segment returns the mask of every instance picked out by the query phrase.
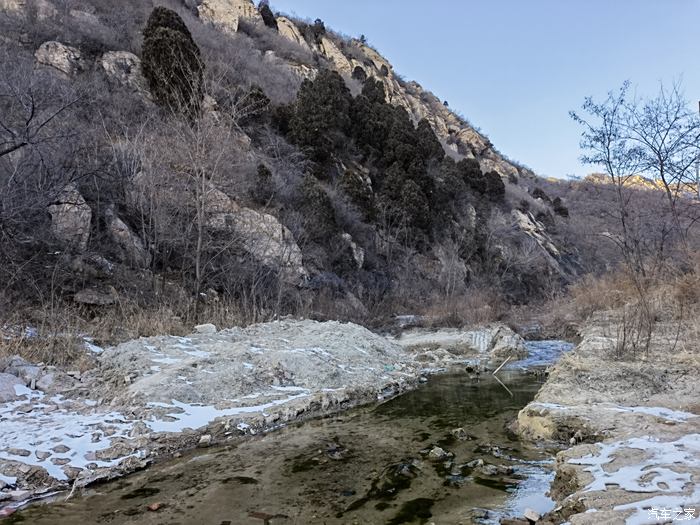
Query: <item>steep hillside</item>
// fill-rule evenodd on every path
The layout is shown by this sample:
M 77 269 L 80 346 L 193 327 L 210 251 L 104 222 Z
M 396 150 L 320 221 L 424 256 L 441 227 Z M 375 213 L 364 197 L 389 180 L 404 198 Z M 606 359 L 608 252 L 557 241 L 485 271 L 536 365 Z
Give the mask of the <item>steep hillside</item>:
M 119 6 L 88 0 L 1 0 L 0 76 L 3 80 L 0 180 L 6 189 L 0 197 L 0 225 L 5 307 L 44 307 L 44 312 L 76 305 L 78 318 L 114 323 L 131 335 L 170 329 L 169 324 L 215 318 L 224 323 L 259 320 L 286 313 L 377 322 L 388 315 L 439 308 L 442 314 L 468 316 L 479 306 L 497 313 L 499 302 L 522 302 L 549 294 L 577 272 L 577 254 L 558 237 L 568 220 L 565 206 L 531 194 L 540 182 L 532 172 L 504 158 L 485 137 L 419 84 L 402 80 L 387 60 L 363 41 L 340 37 L 318 20 L 311 23 L 276 14 L 265 4 L 258 8 L 248 0 L 160 1 L 180 15 L 151 17 L 152 2 L 123 1 Z M 162 324 L 126 322 L 145 308 L 160 312 Z M 188 54 L 187 68 L 167 54 L 179 44 Z M 166 84 L 160 76 L 164 62 L 169 76 Z

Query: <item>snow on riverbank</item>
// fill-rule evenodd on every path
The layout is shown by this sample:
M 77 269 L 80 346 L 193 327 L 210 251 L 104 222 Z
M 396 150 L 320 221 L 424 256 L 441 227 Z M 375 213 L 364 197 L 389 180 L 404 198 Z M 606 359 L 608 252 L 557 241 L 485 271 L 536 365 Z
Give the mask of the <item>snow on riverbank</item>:
M 674 353 L 667 350 L 676 333 L 669 328 L 670 337 L 659 327 L 657 349 L 642 359 L 614 360 L 609 353 L 615 346 L 615 327 L 608 322 L 592 323 L 584 330 L 582 343 L 549 371 L 549 378 L 534 400 L 518 414 L 517 430 L 522 437 L 558 441 L 572 447 L 557 454 L 556 475 L 551 491 L 559 507 L 549 519 L 567 521 L 574 525 L 594 525 L 598 523 L 625 523 L 629 525 L 665 523 L 654 516 L 652 509 L 695 509 L 694 517 L 684 519 L 694 523 L 698 520 L 700 497 L 700 418 L 698 414 L 700 398 L 696 375 L 700 361 L 699 353 Z
M 0 506 L 56 490 L 122 474 L 143 466 L 156 457 L 163 457 L 198 444 L 220 442 L 310 416 L 314 416 L 399 393 L 417 384 L 423 366 L 396 344 L 357 325 L 332 322 L 284 321 L 178 337 L 166 336 L 135 340 L 106 350 L 86 349 L 97 359 L 98 367 L 86 373 L 69 375 L 48 367 L 35 366 L 15 357 L 0 364 L 0 373 L 5 372 L 2 393 L 8 401 L 0 405 Z
M 86 348 L 95 357 L 98 367 L 82 374 L 38 367 L 15 358 L 5 367 L 5 395 L 11 400 L 0 405 L 0 506 L 54 491 L 87 484 L 100 479 L 122 475 L 183 449 L 240 438 L 307 417 L 317 416 L 395 395 L 416 386 L 424 375 L 463 361 L 465 357 L 434 346 L 430 351 L 413 348 L 409 351 L 395 342 L 351 323 L 303 321 L 274 322 L 219 331 L 212 327 L 186 337 L 160 336 L 131 341 L 109 349 Z M 490 339 L 486 349 L 523 349 L 522 340 L 505 328 L 489 328 Z M 21 383 L 38 387 L 32 390 Z M 50 391 L 38 386 L 45 383 Z

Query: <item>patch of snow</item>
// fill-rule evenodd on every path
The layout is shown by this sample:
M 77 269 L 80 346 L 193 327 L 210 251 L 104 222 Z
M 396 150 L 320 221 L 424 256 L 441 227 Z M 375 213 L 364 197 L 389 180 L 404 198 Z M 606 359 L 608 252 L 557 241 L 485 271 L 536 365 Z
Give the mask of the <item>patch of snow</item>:
M 160 354 L 164 357 L 151 358 L 151 361 L 158 363 L 169 365 L 178 363 L 182 361 L 182 359 L 167 357 L 165 357 L 164 354 Z
M 102 347 L 95 345 L 92 341 L 88 339 L 84 339 L 83 344 L 86 349 L 91 352 L 95 354 L 100 354 L 104 352 L 104 350 Z
M 608 409 L 621 412 L 641 413 L 663 418 L 669 421 L 682 422 L 686 421 L 697 416 L 697 415 L 691 413 L 669 409 L 662 407 L 648 407 L 638 406 L 634 407 L 620 406 L 615 406 Z
M 187 428 L 194 429 L 202 428 L 217 418 L 244 414 L 259 413 L 265 414 L 265 410 L 308 396 L 308 392 L 305 392 L 259 405 L 234 407 L 227 409 L 217 409 L 212 406 L 187 404 L 172 400 L 171 405 L 160 403 L 148 403 L 152 407 L 172 408 L 174 412 L 167 412 L 167 416 L 176 420 L 174 421 L 151 420 L 146 423 L 154 432 L 180 432 Z
M 13 385 L 15 391 L 15 395 L 18 396 L 25 396 L 25 395 L 31 398 L 34 393 L 32 390 L 24 385 L 18 384 L 14 384 L 16 385 Z
M 133 425 L 122 414 L 115 412 L 104 413 L 97 411 L 90 413 L 82 413 L 69 408 L 60 407 L 55 411 L 46 413 L 37 409 L 47 405 L 35 403 L 35 410 L 30 414 L 21 413 L 18 409 L 25 401 L 16 401 L 0 406 L 0 419 L 2 423 L 2 430 L 0 434 L 0 459 L 18 460 L 26 464 L 39 466 L 45 469 L 49 475 L 58 480 L 68 480 L 61 466 L 55 465 L 49 460 L 40 461 L 36 455 L 36 450 L 50 450 L 58 444 L 66 445 L 70 450 L 62 456 L 70 459 L 69 466 L 85 469 L 88 463 L 96 463 L 101 467 L 111 466 L 119 463 L 124 457 L 111 460 L 87 459 L 86 455 L 109 448 L 114 438 L 127 437 Z M 12 456 L 6 451 L 11 448 L 21 448 L 29 451 L 31 455 L 24 457 Z M 37 401 L 44 401 L 44 392 L 28 390 Z M 112 436 L 105 436 L 103 430 L 107 425 L 116 431 Z M 53 396 L 50 401 L 60 402 L 61 396 Z
M 183 352 L 193 357 L 206 358 L 207 358 L 211 356 L 212 355 L 208 352 L 203 351 L 199 350 L 186 350 Z
M 610 484 L 627 491 L 638 493 L 659 493 L 645 500 L 623 505 L 616 506 L 614 510 L 637 510 L 625 521 L 629 525 L 641 525 L 649 522 L 649 510 L 652 506 L 668 508 L 683 508 L 688 505 L 695 505 L 700 499 L 700 486 L 696 485 L 693 494 L 687 495 L 679 494 L 692 480 L 692 475 L 688 472 L 675 472 L 674 466 L 690 469 L 700 469 L 700 434 L 688 434 L 674 441 L 660 442 L 655 438 L 647 436 L 606 444 L 599 444 L 599 454 L 569 460 L 570 464 L 586 465 L 585 470 L 592 474 L 594 480 L 586 487 L 586 491 L 605 491 Z M 606 471 L 606 466 L 613 462 L 616 454 L 625 448 L 642 450 L 648 457 L 637 463 L 623 466 L 610 472 Z
M 17 483 L 17 479 L 18 478 L 14 477 L 7 476 L 0 474 L 0 482 L 4 483 L 4 484 L 9 486 L 13 486 Z
M 675 441 L 667 442 L 660 442 L 654 438 L 648 436 L 621 441 L 608 444 L 599 444 L 600 451 L 598 455 L 589 455 L 576 459 L 570 459 L 568 463 L 589 466 L 585 470 L 593 474 L 594 480 L 585 490 L 605 490 L 606 485 L 614 484 L 625 490 L 635 492 L 680 491 L 690 479 L 689 473 L 676 473 L 665 467 L 657 467 L 649 468 L 648 465 L 656 464 L 665 465 L 679 464 L 686 467 L 693 466 L 700 468 L 700 434 L 688 434 Z M 628 448 L 643 450 L 651 457 L 644 461 L 645 465 L 636 464 L 623 467 L 613 472 L 606 472 L 602 466 L 614 461 L 614 456 L 621 448 Z M 640 478 L 647 476 L 652 472 L 657 473 L 654 483 L 648 482 L 639 482 Z M 664 489 L 657 486 L 665 483 L 670 488 Z
M 684 422 L 692 418 L 699 417 L 691 413 L 670 409 L 663 407 L 628 406 L 599 404 L 597 408 L 624 413 L 634 413 L 654 416 L 675 422 Z M 545 409 L 549 409 L 566 411 L 574 407 L 554 403 L 544 402 L 533 402 L 528 406 L 533 407 L 539 407 Z
M 693 492 L 687 495 L 676 494 L 672 495 L 660 495 L 641 501 L 616 506 L 613 510 L 621 510 L 621 511 L 634 509 L 636 512 L 626 518 L 626 525 L 646 525 L 650 523 L 650 509 L 654 508 L 661 509 L 689 509 L 697 510 L 697 504 L 700 500 L 700 485 L 696 485 Z M 651 523 L 656 523 L 665 522 L 663 520 L 655 520 Z M 686 521 L 683 515 L 683 520 L 676 518 L 677 521 Z M 697 522 L 689 520 L 688 523 Z

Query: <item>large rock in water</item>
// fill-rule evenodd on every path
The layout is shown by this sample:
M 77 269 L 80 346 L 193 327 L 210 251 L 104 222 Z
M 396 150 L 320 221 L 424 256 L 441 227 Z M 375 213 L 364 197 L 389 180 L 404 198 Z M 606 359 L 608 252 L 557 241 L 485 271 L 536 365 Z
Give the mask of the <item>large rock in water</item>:
M 70 184 L 59 194 L 55 202 L 48 207 L 48 211 L 51 216 L 51 230 L 54 237 L 62 243 L 65 247 L 82 251 L 86 249 L 90 234 L 92 212 L 89 206 L 75 186 Z
M 262 17 L 251 0 L 204 0 L 198 8 L 199 17 L 203 20 L 209 22 L 227 32 L 233 33 L 237 32 L 240 18 L 246 18 L 258 22 L 262 22 Z
M 74 75 L 84 70 L 85 66 L 85 62 L 80 51 L 76 48 L 64 44 L 56 41 L 48 41 L 43 43 L 35 53 L 36 60 L 41 64 L 52 67 L 70 76 Z

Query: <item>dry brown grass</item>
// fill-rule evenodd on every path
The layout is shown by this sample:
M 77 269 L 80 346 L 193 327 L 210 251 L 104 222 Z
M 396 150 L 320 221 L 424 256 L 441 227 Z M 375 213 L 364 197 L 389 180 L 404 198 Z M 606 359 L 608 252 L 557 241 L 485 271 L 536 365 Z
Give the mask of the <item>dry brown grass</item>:
M 427 306 L 423 313 L 428 319 L 430 326 L 435 327 L 454 326 L 466 327 L 486 324 L 502 320 L 508 309 L 505 299 L 492 289 L 482 288 L 470 288 L 465 294 L 441 299 L 437 299 Z
M 198 322 L 187 320 L 187 311 L 174 305 L 162 305 L 146 308 L 133 303 L 123 301 L 112 307 L 87 308 L 64 304 L 51 308 L 28 308 L 0 318 L 0 358 L 18 355 L 32 362 L 74 369 L 86 370 L 94 366 L 94 357 L 85 347 L 86 338 L 103 347 L 112 346 L 131 339 L 160 335 L 187 335 Z M 202 305 L 200 319 L 204 322 L 212 322 L 220 328 L 247 324 L 245 312 L 235 305 L 217 303 Z
M 618 309 L 633 299 L 636 293 L 633 281 L 628 275 L 620 271 L 616 271 L 597 276 L 589 275 L 569 288 L 569 295 L 572 311 L 580 320 L 584 320 L 594 313 L 600 311 Z

